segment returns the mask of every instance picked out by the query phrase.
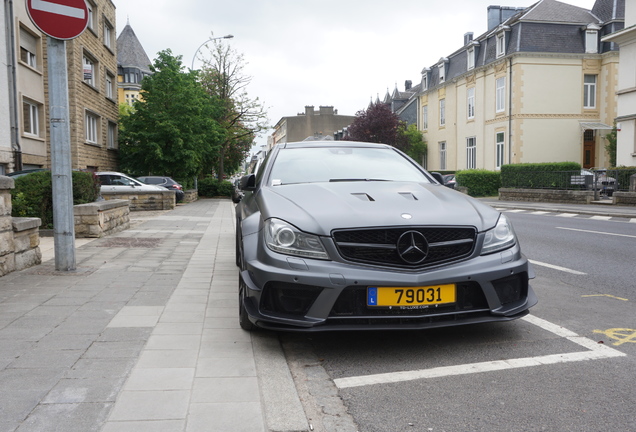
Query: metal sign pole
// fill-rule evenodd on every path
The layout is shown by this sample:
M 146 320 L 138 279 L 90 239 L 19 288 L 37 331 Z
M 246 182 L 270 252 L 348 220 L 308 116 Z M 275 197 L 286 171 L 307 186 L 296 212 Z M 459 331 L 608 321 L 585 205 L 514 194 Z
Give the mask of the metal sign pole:
M 72 271 L 76 270 L 75 249 L 75 241 L 70 140 L 70 134 L 66 45 L 66 41 L 48 37 L 47 42 L 49 91 L 50 127 L 51 159 L 54 237 L 55 268 L 59 271 Z

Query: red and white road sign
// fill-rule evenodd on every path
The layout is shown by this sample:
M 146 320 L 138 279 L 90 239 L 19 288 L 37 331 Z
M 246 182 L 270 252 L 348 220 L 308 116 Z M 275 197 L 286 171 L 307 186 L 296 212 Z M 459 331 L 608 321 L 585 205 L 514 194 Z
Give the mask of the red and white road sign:
M 83 0 L 26 0 L 27 11 L 34 24 L 45 34 L 53 38 L 64 40 L 72 39 L 80 35 L 87 27 L 89 17 L 87 3 Z

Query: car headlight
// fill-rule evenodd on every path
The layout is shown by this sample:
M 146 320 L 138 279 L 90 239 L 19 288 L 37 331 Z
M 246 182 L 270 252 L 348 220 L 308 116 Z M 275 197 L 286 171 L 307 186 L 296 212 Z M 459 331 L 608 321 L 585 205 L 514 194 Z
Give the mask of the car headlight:
M 302 232 L 292 225 L 278 219 L 270 219 L 265 222 L 265 239 L 267 246 L 272 250 L 284 254 L 317 259 L 329 259 L 322 243 L 318 236 Z
M 495 227 L 486 232 L 484 243 L 482 249 L 482 255 L 488 254 L 507 249 L 515 245 L 517 241 L 514 230 L 511 224 L 508 220 L 505 215 L 501 214 Z

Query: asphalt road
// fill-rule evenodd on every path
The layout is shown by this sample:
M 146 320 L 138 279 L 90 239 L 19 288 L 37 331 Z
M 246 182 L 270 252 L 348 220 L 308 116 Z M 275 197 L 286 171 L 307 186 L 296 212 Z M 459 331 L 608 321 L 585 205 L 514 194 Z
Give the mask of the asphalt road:
M 636 431 L 636 388 L 634 381 L 636 366 L 636 224 L 632 222 L 566 215 L 540 214 L 525 212 L 507 212 L 514 225 L 525 253 L 534 264 L 536 278 L 531 282 L 540 300 L 527 318 L 511 322 L 409 332 L 352 332 L 304 335 L 284 334 L 280 336 L 310 421 L 315 431 L 362 432 L 391 432 L 414 431 L 438 432 L 587 431 Z

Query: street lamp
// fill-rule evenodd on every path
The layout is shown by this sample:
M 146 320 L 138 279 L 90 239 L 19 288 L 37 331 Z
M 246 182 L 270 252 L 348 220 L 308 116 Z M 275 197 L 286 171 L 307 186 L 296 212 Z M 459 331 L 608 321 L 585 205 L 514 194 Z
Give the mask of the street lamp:
M 223 39 L 230 39 L 234 37 L 234 36 L 230 34 L 224 36 L 211 38 L 207 40 L 198 47 L 193 57 L 191 70 L 194 70 L 194 62 L 196 58 L 196 56 L 201 48 L 209 42 L 214 40 Z

